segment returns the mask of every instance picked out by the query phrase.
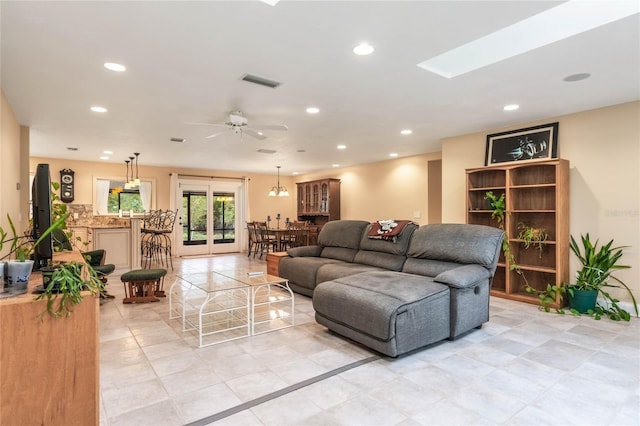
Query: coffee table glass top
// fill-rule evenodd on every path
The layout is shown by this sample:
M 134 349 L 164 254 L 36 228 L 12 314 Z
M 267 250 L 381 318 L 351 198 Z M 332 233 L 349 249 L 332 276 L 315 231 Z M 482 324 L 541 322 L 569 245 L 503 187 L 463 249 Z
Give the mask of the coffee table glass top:
M 262 271 L 257 271 L 246 268 L 236 268 L 232 269 L 190 273 L 178 273 L 177 276 L 188 283 L 206 292 L 214 292 L 267 284 L 272 283 L 280 283 L 287 280 L 280 277 L 263 273 L 259 275 L 257 273 Z

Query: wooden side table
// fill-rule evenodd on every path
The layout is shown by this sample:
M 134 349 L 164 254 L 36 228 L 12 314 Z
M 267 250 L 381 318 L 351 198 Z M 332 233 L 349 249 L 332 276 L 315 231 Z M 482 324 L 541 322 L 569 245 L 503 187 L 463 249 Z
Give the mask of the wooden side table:
M 275 276 L 280 276 L 278 275 L 279 269 L 279 264 L 281 259 L 288 256 L 286 252 L 273 252 L 267 254 L 266 258 L 267 266 L 267 274 Z

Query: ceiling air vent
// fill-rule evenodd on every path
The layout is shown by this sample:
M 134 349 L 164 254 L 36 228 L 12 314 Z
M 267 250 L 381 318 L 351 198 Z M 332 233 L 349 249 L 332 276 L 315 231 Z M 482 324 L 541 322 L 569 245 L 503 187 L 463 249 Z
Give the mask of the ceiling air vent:
M 170 138 L 170 140 L 171 142 L 184 143 L 186 139 L 183 138 L 179 138 L 174 137 Z
M 265 149 L 260 149 L 256 152 L 267 154 L 273 154 L 277 152 L 275 150 Z
M 254 75 L 250 74 L 244 74 L 241 78 L 241 80 L 260 85 L 272 88 L 275 88 L 282 84 L 282 83 Z

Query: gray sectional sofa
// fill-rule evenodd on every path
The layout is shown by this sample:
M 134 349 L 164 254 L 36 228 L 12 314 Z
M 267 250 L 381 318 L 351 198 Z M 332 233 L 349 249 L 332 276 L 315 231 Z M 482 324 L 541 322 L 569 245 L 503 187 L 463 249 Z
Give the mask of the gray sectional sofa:
M 288 255 L 279 263 L 279 276 L 288 279 L 292 290 L 312 297 L 317 322 L 333 331 L 363 344 L 377 351 L 393 357 L 447 338 L 452 339 L 474 328 L 478 328 L 489 319 L 489 290 L 499 257 L 503 233 L 500 229 L 480 225 L 444 224 L 418 226 L 412 223 L 406 225 L 395 241 L 391 241 L 369 238 L 370 222 L 356 220 L 343 220 L 326 223 L 319 235 L 317 245 L 288 249 Z

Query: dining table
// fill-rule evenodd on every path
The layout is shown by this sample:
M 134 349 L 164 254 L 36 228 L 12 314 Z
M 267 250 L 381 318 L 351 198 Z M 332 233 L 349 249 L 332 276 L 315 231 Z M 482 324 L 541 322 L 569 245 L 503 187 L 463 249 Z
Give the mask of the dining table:
M 280 251 L 284 251 L 285 249 L 282 244 L 283 240 L 283 236 L 285 236 L 289 233 L 289 229 L 287 228 L 267 228 L 268 233 L 271 235 L 275 236 L 276 242 L 276 246 L 279 252 Z

